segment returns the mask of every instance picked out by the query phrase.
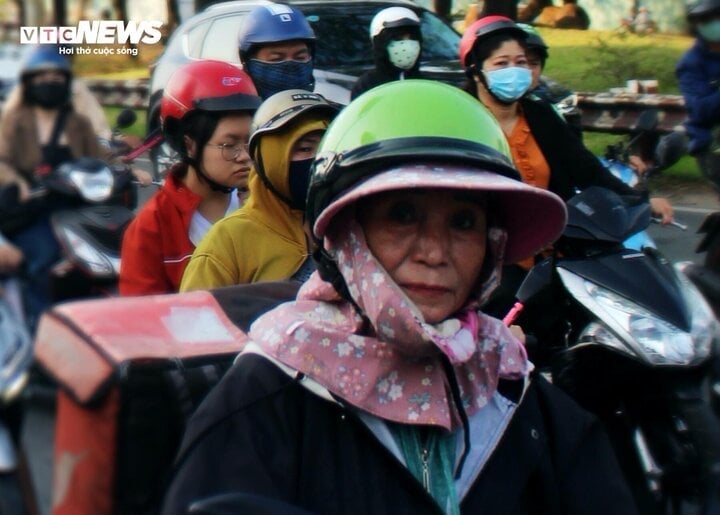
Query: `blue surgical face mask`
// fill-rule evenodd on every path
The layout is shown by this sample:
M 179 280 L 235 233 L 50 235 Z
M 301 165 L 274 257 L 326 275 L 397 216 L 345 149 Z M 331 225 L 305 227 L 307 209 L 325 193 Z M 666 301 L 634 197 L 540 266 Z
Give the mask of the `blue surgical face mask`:
M 314 87 L 313 66 L 312 60 L 305 62 L 290 60 L 278 62 L 268 62 L 255 59 L 250 59 L 247 64 L 247 72 L 251 77 L 260 96 L 265 99 L 278 92 L 290 89 L 300 89 L 312 91 Z
M 713 19 L 707 22 L 697 24 L 697 31 L 701 37 L 705 40 L 709 42 L 715 43 L 720 42 L 720 19 Z
M 490 71 L 483 71 L 487 84 L 489 90 L 497 99 L 503 102 L 511 103 L 522 97 L 528 90 L 532 82 L 532 76 L 531 71 L 527 68 L 513 66 Z
M 289 182 L 290 198 L 294 208 L 304 210 L 306 206 L 306 198 L 310 180 L 310 170 L 315 158 L 291 161 L 289 165 Z

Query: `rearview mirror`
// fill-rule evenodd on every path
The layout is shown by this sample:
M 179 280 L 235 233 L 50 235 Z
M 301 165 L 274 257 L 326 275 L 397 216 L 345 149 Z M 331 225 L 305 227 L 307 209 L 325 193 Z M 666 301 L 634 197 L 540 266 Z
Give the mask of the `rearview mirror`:
M 653 108 L 643 110 L 638 117 L 637 122 L 635 126 L 635 131 L 640 132 L 647 132 L 655 130 L 659 122 L 659 113 L 658 109 Z
M 553 271 L 552 258 L 547 258 L 532 267 L 519 287 L 515 298 L 520 302 L 525 303 L 552 283 Z
M 123 109 L 118 115 L 116 119 L 116 127 L 119 129 L 123 129 L 128 127 L 134 124 L 137 119 L 137 116 L 134 110 L 130 109 Z
M 671 166 L 677 162 L 681 157 L 687 153 L 687 138 L 683 133 L 675 131 L 661 137 L 655 150 L 654 157 L 655 164 L 660 170 Z

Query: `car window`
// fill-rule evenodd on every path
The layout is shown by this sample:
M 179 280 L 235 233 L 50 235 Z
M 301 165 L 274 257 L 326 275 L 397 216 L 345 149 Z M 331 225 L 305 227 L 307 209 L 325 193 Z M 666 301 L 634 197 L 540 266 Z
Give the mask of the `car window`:
M 0 43 L 0 78 L 7 79 L 15 79 L 19 77 L 22 65 L 27 56 L 35 48 L 30 45 L 23 45 L 12 43 Z
M 341 12 L 333 11 L 318 13 L 313 13 L 306 10 L 305 14 L 317 37 L 317 44 L 315 58 L 316 66 L 322 68 L 349 65 L 373 64 L 372 50 L 369 38 L 369 26 L 374 13 L 353 13 L 353 17 Z
M 306 9 L 305 14 L 317 37 L 316 64 L 319 68 L 362 65 L 373 66 L 372 49 L 369 34 L 369 26 L 378 8 L 367 12 L 357 12 L 349 13 L 332 10 L 323 11 L 319 9 L 314 11 Z M 457 60 L 460 35 L 438 17 L 429 11 L 423 11 L 421 16 L 421 30 L 424 38 L 422 60 Z
M 167 51 L 172 54 L 180 53 L 180 50 L 176 45 L 184 45 L 187 47 L 181 51 L 182 53 L 194 58 L 199 58 L 201 54 L 202 44 L 210 23 L 206 21 L 206 22 L 197 24 L 186 32 L 182 38 L 172 39 L 171 44 Z
M 218 18 L 213 21 L 209 31 L 204 39 L 201 52 L 200 57 L 206 59 L 216 59 L 234 63 L 239 63 L 238 44 L 238 34 L 244 13 L 239 15 L 232 15 Z
M 437 16 L 429 11 L 425 11 L 422 15 L 421 20 L 421 31 L 423 35 L 423 45 L 422 60 L 451 60 L 458 59 L 459 45 L 461 36 Z

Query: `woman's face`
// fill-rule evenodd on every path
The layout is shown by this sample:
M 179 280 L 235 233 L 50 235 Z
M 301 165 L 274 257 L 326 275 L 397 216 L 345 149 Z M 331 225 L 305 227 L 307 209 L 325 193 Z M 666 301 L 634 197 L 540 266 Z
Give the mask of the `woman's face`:
M 247 187 L 248 177 L 252 163 L 247 147 L 250 131 L 250 126 L 252 119 L 251 115 L 246 113 L 230 113 L 221 119 L 206 146 L 202 159 L 203 171 L 214 181 L 227 187 L 242 189 Z M 192 140 L 189 149 L 194 153 Z
M 47 70 L 36 73 L 32 76 L 31 81 L 32 84 L 37 84 L 53 82 L 57 82 L 59 83 L 66 82 L 66 75 L 59 71 L 53 70 Z
M 434 324 L 442 321 L 462 307 L 477 284 L 486 252 L 486 222 L 485 209 L 479 197 L 452 190 L 410 190 L 384 193 L 371 197 L 358 206 L 358 218 L 364 232 L 370 250 L 396 283 L 416 305 L 428 323 Z
M 530 87 L 530 91 L 534 89 L 539 85 L 543 69 L 543 59 L 540 53 L 533 50 L 526 50 L 527 60 L 527 64 L 532 74 L 532 83 Z
M 525 50 L 517 40 L 506 40 L 497 49 L 493 51 L 487 59 L 482 64 L 483 71 L 490 71 L 514 66 L 521 67 L 528 67 L 528 63 Z
M 324 132 L 323 130 L 316 130 L 305 134 L 296 141 L 291 148 L 290 157 L 290 161 L 300 161 L 316 157 L 315 156 Z
M 310 170 L 313 158 L 317 152 L 324 130 L 316 130 L 305 134 L 295 141 L 290 150 L 290 160 L 288 178 L 288 185 L 291 199 L 296 209 L 305 209 L 305 201 L 310 180 Z

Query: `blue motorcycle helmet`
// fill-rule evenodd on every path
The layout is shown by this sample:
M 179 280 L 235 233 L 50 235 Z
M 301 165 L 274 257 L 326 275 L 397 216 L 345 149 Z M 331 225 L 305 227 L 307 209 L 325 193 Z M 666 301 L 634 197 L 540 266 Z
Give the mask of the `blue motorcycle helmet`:
M 301 11 L 293 7 L 282 4 L 271 4 L 255 8 L 246 17 L 240 29 L 238 45 L 240 59 L 244 69 L 251 77 L 261 98 L 266 99 L 279 92 L 291 89 L 300 89 L 313 92 L 315 82 L 313 73 L 314 69 L 313 61 L 316 37 L 313 30 Z M 273 45 L 284 46 L 288 53 L 285 59 L 269 61 L 259 58 L 262 49 Z M 296 43 L 307 45 L 301 49 L 303 59 L 297 58 L 292 55 L 296 50 L 291 49 Z
M 36 105 L 46 108 L 57 108 L 70 102 L 70 98 L 72 75 L 71 64 L 68 58 L 60 52 L 60 48 L 55 45 L 41 45 L 35 50 L 29 54 L 21 70 L 20 77 L 23 90 L 23 103 L 30 105 Z M 61 73 L 64 77 L 64 81 L 50 78 L 39 82 L 34 78 L 48 71 Z
M 69 77 L 72 75 L 71 64 L 68 58 L 60 53 L 60 48 L 55 45 L 39 45 L 34 51 L 29 54 L 21 70 L 21 78 L 35 74 L 44 71 L 52 70 L 59 71 Z
M 240 29 L 238 38 L 239 56 L 241 61 L 244 65 L 252 56 L 259 46 L 269 44 L 295 40 L 305 41 L 308 45 L 311 53 L 314 57 L 316 37 L 314 31 L 301 11 L 294 7 L 283 4 L 272 4 L 255 8 L 246 16 Z

